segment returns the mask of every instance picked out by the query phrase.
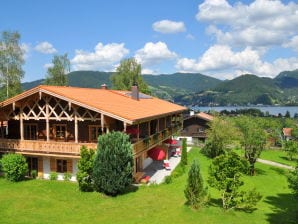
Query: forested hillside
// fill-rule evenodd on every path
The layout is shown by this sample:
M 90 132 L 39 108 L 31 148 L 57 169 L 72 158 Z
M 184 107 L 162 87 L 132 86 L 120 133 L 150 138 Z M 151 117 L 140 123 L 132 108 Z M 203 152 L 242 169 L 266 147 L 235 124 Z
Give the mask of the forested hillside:
M 250 104 L 277 105 L 298 105 L 298 70 L 281 72 L 275 79 L 268 78 L 264 78 L 249 74 L 243 75 L 231 80 L 222 81 L 214 78 L 197 73 L 180 73 L 156 75 L 143 75 L 144 80 L 147 82 L 152 93 L 152 95 L 184 105 L 246 105 Z M 74 86 L 95 88 L 99 88 L 101 84 L 106 84 L 111 89 L 111 85 L 110 76 L 114 73 L 110 72 L 86 71 L 76 71 L 68 74 L 69 85 Z M 28 89 L 43 83 L 43 79 L 28 83 L 23 83 L 23 89 Z

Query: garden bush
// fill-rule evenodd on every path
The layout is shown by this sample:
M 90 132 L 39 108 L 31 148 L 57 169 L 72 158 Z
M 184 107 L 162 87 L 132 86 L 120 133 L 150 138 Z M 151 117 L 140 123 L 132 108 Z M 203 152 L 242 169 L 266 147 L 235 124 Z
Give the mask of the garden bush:
M 28 165 L 24 156 L 20 154 L 6 154 L 1 158 L 2 169 L 7 180 L 15 182 L 23 180 L 28 172 Z

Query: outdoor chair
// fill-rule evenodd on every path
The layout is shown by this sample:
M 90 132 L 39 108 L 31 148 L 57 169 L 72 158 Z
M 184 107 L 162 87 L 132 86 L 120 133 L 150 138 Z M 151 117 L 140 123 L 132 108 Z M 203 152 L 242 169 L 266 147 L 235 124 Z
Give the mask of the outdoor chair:
M 164 160 L 163 167 L 167 170 L 171 170 L 170 165 L 168 160 Z

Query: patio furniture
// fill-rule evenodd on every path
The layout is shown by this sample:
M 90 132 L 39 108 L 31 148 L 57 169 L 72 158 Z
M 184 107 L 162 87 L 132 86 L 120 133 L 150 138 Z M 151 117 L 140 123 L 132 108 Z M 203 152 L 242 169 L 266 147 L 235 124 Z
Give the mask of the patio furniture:
M 167 170 L 171 170 L 170 165 L 168 160 L 164 160 L 163 167 Z

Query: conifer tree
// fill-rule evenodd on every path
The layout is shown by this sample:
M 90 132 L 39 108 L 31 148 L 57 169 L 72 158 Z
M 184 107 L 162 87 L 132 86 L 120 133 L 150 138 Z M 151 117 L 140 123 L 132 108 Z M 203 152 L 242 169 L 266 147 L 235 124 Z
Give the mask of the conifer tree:
M 95 188 L 99 192 L 101 192 L 107 195 L 115 196 L 121 193 L 132 183 L 133 163 L 132 145 L 127 134 L 120 132 L 111 132 L 104 135 L 99 136 L 98 140 L 97 151 L 94 163 L 93 170 L 93 177 Z
M 186 189 L 184 191 L 185 196 L 187 200 L 187 204 L 194 208 L 200 208 L 206 200 L 207 190 L 204 186 L 203 179 L 201 175 L 200 170 L 199 163 L 195 160 L 194 160 L 189 171 Z
M 181 160 L 181 164 L 183 165 L 187 165 L 187 149 L 186 138 L 183 138 L 182 143 L 182 149 Z

